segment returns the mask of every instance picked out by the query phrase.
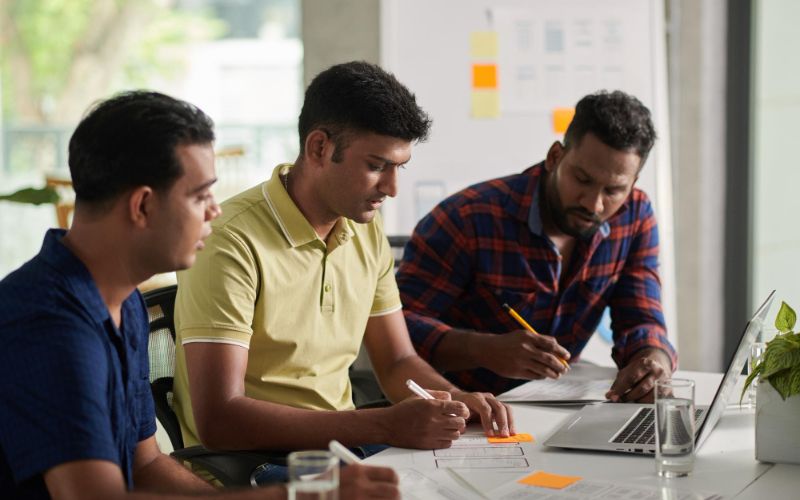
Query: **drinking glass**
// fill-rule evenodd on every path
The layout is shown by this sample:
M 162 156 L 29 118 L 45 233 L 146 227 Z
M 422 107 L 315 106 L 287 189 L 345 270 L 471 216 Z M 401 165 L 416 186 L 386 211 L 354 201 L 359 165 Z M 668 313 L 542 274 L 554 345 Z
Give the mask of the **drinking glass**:
M 747 375 L 753 372 L 754 368 L 762 359 L 766 346 L 766 342 L 755 342 L 751 345 L 747 368 Z M 742 405 L 743 407 L 754 408 L 756 407 L 756 399 L 757 385 L 759 381 L 759 377 L 755 377 L 748 388 Z
M 660 476 L 669 478 L 685 476 L 692 472 L 695 456 L 695 386 L 694 381 L 686 379 L 669 379 L 656 381 L 655 396 L 656 417 L 655 421 L 656 431 L 656 471 Z
M 339 459 L 329 451 L 301 451 L 289 453 L 287 461 L 289 481 L 288 488 L 288 500 L 338 500 L 339 474 Z

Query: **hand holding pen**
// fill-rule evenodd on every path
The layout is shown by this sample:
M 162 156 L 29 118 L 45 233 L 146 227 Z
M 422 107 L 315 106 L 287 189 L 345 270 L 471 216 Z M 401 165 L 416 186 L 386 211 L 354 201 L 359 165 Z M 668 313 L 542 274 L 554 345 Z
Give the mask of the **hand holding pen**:
M 533 327 L 511 308 L 504 304 L 509 315 L 523 328 L 503 334 L 484 333 L 467 336 L 467 351 L 478 366 L 488 369 L 506 378 L 527 380 L 547 378 L 558 378 L 569 370 L 569 365 L 567 361 L 571 354 L 565 349 L 551 336 L 538 334 Z

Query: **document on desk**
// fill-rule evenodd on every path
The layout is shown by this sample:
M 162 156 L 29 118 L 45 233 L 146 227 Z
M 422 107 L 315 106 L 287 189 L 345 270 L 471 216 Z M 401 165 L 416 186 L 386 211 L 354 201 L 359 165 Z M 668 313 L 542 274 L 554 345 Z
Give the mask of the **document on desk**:
M 489 498 L 500 500 L 535 499 L 601 499 L 614 500 L 625 499 L 648 500 L 722 500 L 720 495 L 681 490 L 667 486 L 644 486 L 597 480 L 582 479 L 574 481 L 563 487 L 550 485 L 535 486 L 519 482 L 526 479 L 527 476 L 493 489 L 485 494 Z
M 560 378 L 556 380 L 552 379 L 532 380 L 498 396 L 497 399 L 504 402 L 522 402 L 555 405 L 574 405 L 606 401 L 605 395 L 614 381 L 610 379 L 597 380 Z
M 376 465 L 389 464 L 394 467 L 409 468 L 424 471 L 440 469 L 467 469 L 477 474 L 479 469 L 484 469 L 488 473 L 499 471 L 522 473 L 532 469 L 533 439 L 530 435 L 525 435 L 520 442 L 491 443 L 481 430 L 476 428 L 468 431 L 452 444 L 451 448 L 432 450 L 403 450 L 391 448 L 369 458 L 366 463 Z
M 396 469 L 399 479 L 399 487 L 402 493 L 402 497 L 407 500 L 474 500 L 486 498 L 478 492 L 470 484 L 464 481 L 458 476 L 451 475 L 445 470 L 433 470 L 424 472 L 414 469 Z

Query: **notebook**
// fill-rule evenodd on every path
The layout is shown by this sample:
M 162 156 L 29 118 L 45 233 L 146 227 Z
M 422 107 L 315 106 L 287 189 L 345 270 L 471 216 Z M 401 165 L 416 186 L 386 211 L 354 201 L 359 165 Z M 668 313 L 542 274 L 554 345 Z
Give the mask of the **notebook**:
M 545 446 L 643 454 L 655 454 L 654 427 L 654 405 L 636 404 L 604 403 L 605 404 L 588 405 L 572 415 L 544 442 Z M 709 407 L 698 406 L 696 414 L 695 437 L 697 449 L 701 446 L 715 426 L 724 410 L 748 357 L 751 345 L 760 333 L 775 293 L 774 289 L 747 323 L 737 348 L 729 364 L 712 402 Z

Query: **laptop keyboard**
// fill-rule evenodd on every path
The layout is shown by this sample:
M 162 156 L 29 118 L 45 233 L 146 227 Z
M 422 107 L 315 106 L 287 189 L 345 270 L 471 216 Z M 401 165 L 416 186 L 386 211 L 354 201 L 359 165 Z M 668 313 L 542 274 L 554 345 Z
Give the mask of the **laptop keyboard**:
M 648 407 L 644 407 L 639 409 L 632 419 L 628 423 L 610 442 L 620 444 L 655 444 L 655 412 L 654 408 Z M 703 412 L 703 409 L 696 409 L 695 414 L 695 422 L 699 419 Z

